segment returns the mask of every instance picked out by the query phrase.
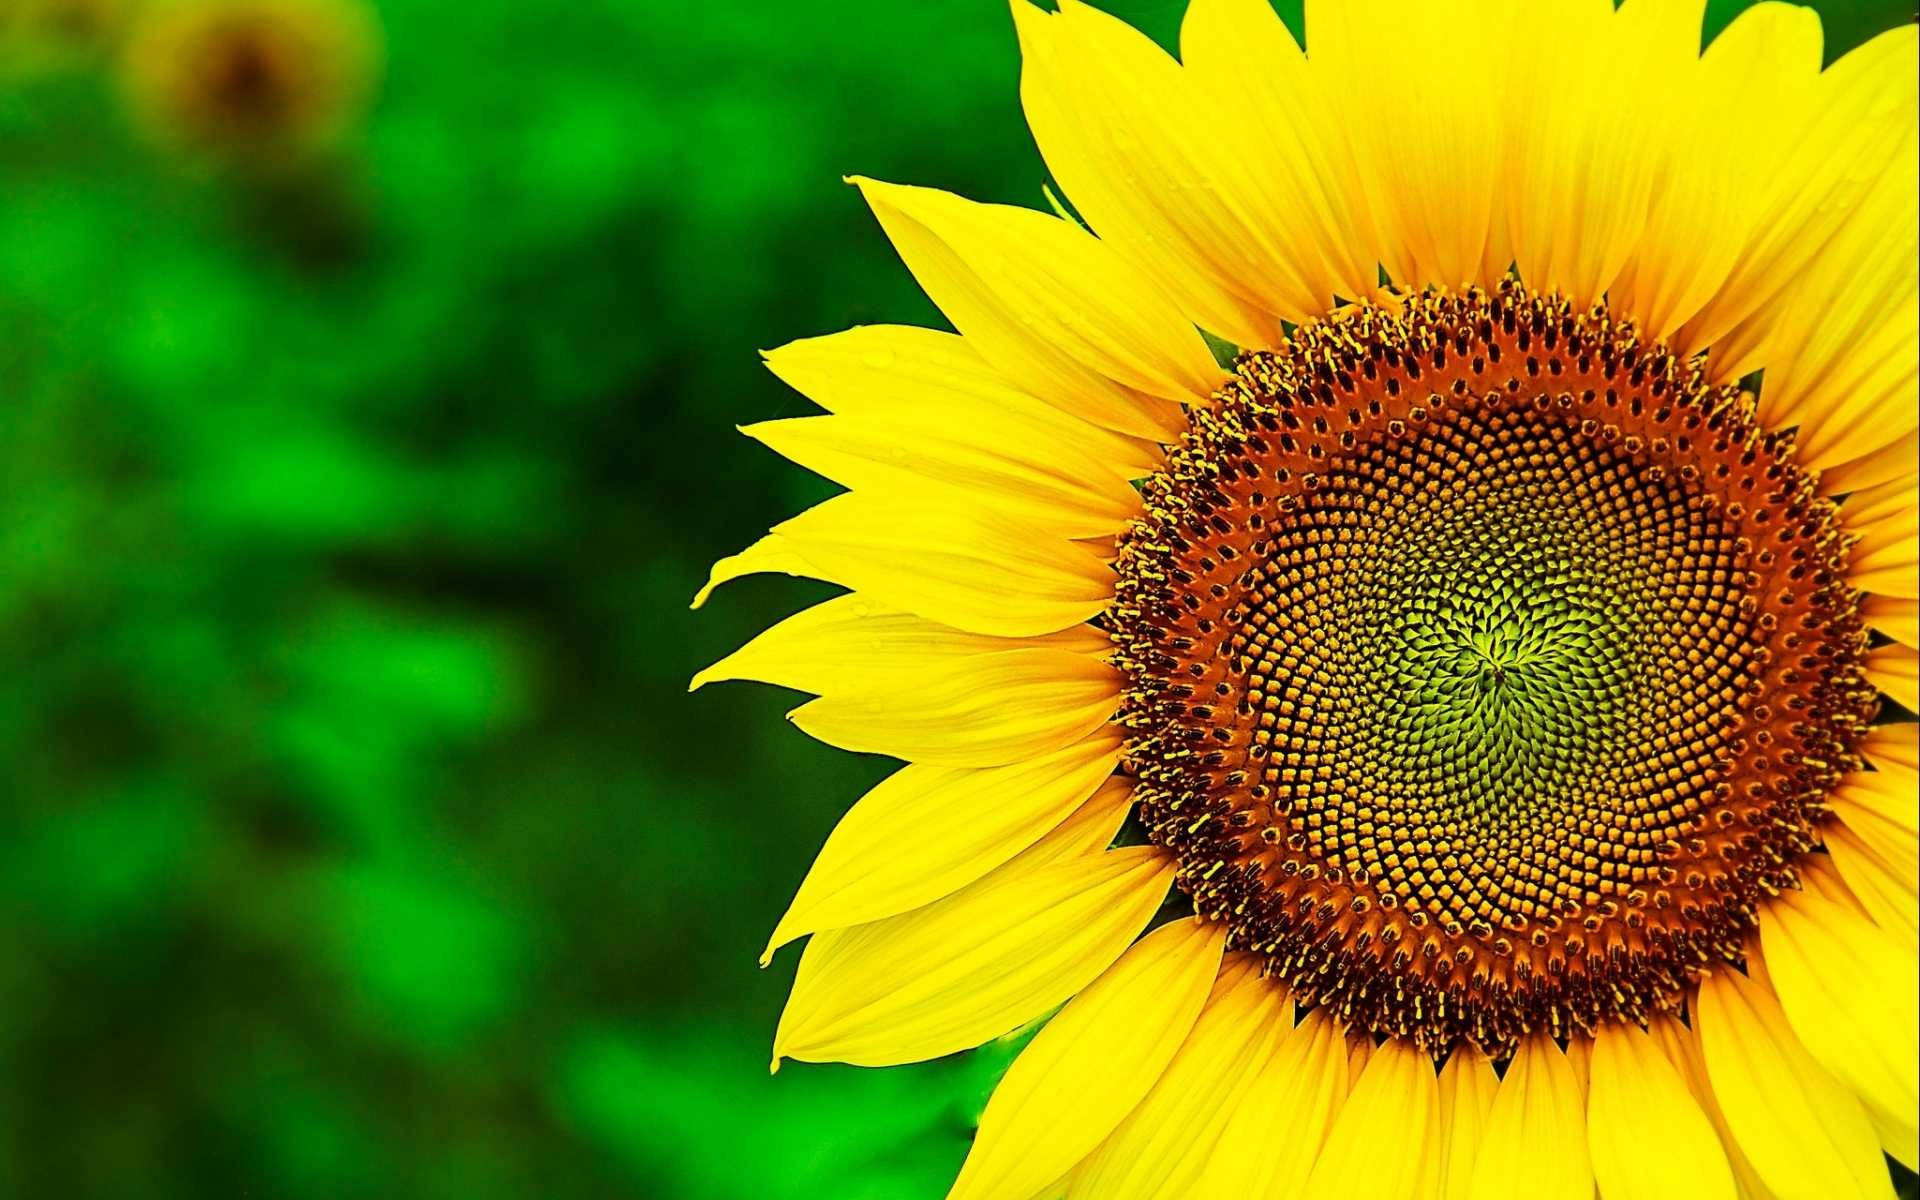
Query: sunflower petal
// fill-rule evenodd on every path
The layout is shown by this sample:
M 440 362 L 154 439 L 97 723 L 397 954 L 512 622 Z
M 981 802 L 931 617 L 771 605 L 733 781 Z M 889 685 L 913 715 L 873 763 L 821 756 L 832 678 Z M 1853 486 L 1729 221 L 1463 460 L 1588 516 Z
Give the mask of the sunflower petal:
M 1082 625 L 1034 639 L 1008 639 L 964 632 L 906 613 L 885 609 L 860 593 L 849 593 L 802 610 L 767 629 L 738 650 L 694 676 L 690 691 L 720 681 L 750 680 L 821 694 L 856 688 L 876 672 L 897 669 L 916 678 L 941 672 L 969 658 L 1024 649 L 1045 649 L 1089 660 L 1097 659 L 1110 649 L 1107 637 L 1093 626 Z
M 1152 473 L 1163 461 L 1157 450 L 1142 441 L 1088 423 L 1013 387 L 961 335 L 916 326 L 858 326 L 838 333 L 798 340 L 764 353 L 765 365 L 783 382 L 833 415 L 936 422 L 949 413 L 992 410 L 1023 426 L 1040 426 L 1042 444 L 1061 445 L 1075 460 L 1083 455 L 1106 467 L 1105 477 L 1125 482 Z
M 1861 740 L 1861 749 L 1869 761 L 1883 772 L 1903 770 L 1908 773 L 1906 782 L 1910 784 L 1914 775 L 1920 772 L 1920 726 L 1910 722 L 1877 725 L 1870 728 Z
M 771 938 L 761 960 L 763 966 L 777 949 L 800 936 L 823 929 L 861 924 L 907 912 L 968 885 L 1037 842 L 1089 798 L 1116 766 L 1118 738 L 1105 732 L 1044 756 L 996 768 L 965 770 L 923 765 L 907 765 L 869 791 L 836 825 Z
M 1841 822 L 1880 856 L 1892 862 L 1911 857 L 1920 845 L 1916 842 L 1915 792 L 1887 786 L 1892 776 L 1884 771 L 1854 774 L 1828 797 L 1829 806 Z
M 1870 593 L 1911 600 L 1920 596 L 1920 494 L 1916 490 L 1916 479 L 1910 476 L 1861 490 L 1848 497 L 1839 510 L 1842 527 L 1858 538 L 1851 550 L 1848 581 L 1854 586 Z
M 974 203 L 940 191 L 855 178 L 863 194 L 914 277 L 977 351 L 1012 383 L 1092 423 L 1133 435 L 1169 442 L 1178 431 L 1181 403 L 1205 403 L 1224 377 L 1197 331 L 1163 294 L 1111 250 L 1071 222 L 1032 210 Z
M 1696 1032 L 1674 1015 L 1655 1013 L 1648 1022 L 1648 1034 L 1682 1078 L 1696 1103 L 1711 1125 L 1736 1183 L 1736 1192 L 1741 1200 L 1778 1200 L 1763 1183 L 1742 1151 L 1714 1097 Z
M 1608 294 L 1609 306 L 1631 316 L 1650 340 L 1664 341 L 1714 295 L 1734 266 L 1758 212 L 1759 188 L 1726 186 L 1728 177 L 1754 175 L 1752 140 L 1726 136 L 1726 129 L 1745 127 L 1755 103 L 1768 104 L 1776 77 L 1766 41 L 1748 36 L 1750 29 L 1719 37 L 1700 62 L 1700 36 L 1706 0 L 1626 0 L 1619 17 L 1639 26 L 1639 47 L 1648 69 L 1641 81 L 1648 114 L 1660 114 L 1639 128 L 1650 134 L 1638 152 L 1650 160 L 1657 172 L 1635 254 Z
M 1904 646 L 1920 649 L 1920 600 L 1884 595 L 1869 595 L 1861 604 L 1861 616 L 1871 627 Z
M 1735 1180 L 1713 1127 L 1681 1077 L 1648 1034 L 1628 1025 L 1614 1023 L 1601 1026 L 1594 1040 L 1590 1065 L 1587 1120 L 1589 1150 L 1594 1177 L 1605 1200 L 1659 1200 L 1679 1194 L 1697 1200 L 1736 1200 Z
M 1441 1139 L 1435 1150 L 1433 1194 L 1441 1200 L 1458 1200 L 1469 1195 L 1474 1163 L 1487 1127 L 1499 1081 L 1487 1056 L 1475 1049 L 1464 1046 L 1453 1051 L 1439 1077 Z
M 1870 651 L 1864 659 L 1864 673 L 1867 679 L 1885 695 L 1911 712 L 1920 709 L 1920 650 L 1893 642 Z
M 943 495 L 958 504 L 977 504 L 1004 510 L 1026 522 L 1071 537 L 1108 535 L 1123 527 L 1139 508 L 1138 493 L 1088 455 L 1076 455 L 1071 442 L 1052 441 L 1053 427 L 1044 423 L 1024 423 L 999 410 L 983 406 L 973 409 L 957 408 L 938 415 L 909 410 L 782 419 L 741 427 L 743 432 L 786 458 L 850 489 L 904 496 Z
M 1302 1195 L 1314 1197 L 1360 1195 L 1387 1200 L 1415 1200 L 1423 1194 L 1426 1150 L 1438 1133 L 1439 1090 L 1431 1058 L 1404 1039 L 1392 1039 L 1372 1051 L 1335 1118 Z
M 1441 6 L 1413 0 L 1311 0 L 1306 12 L 1310 67 L 1328 95 L 1345 98 L 1342 109 L 1357 178 L 1343 181 L 1350 195 L 1364 200 L 1380 239 L 1375 256 L 1400 284 L 1457 286 L 1488 282 L 1506 266 L 1504 255 L 1488 253 L 1490 245 L 1504 241 L 1505 224 L 1500 208 L 1508 63 L 1518 7 L 1509 0 L 1473 0 Z
M 816 934 L 805 950 L 775 1040 L 775 1063 L 782 1057 L 880 1066 L 925 1060 L 982 1044 L 1039 1017 L 1090 983 L 1120 956 L 1159 906 L 1171 881 L 1173 865 L 1157 848 L 1139 847 L 1048 859 L 1043 843 L 955 894 L 896 917 Z
M 1134 944 L 1119 961 L 1053 1018 L 1018 1057 L 988 1101 L 977 1137 L 948 1200 L 1027 1200 L 1042 1193 L 1112 1132 L 1161 1076 L 1199 1017 L 1219 970 L 1225 929 L 1222 924 L 1190 918 L 1163 925 Z
M 1106 851 L 1113 843 L 1132 808 L 1134 783 L 1129 777 L 1116 774 L 1103 781 L 1092 797 L 1071 813 L 1056 829 L 1023 853 L 1022 862 L 1032 869 L 1057 862 L 1086 857 Z
M 1217 1142 L 1220 1147 L 1260 1146 L 1259 1154 L 1223 1151 L 1212 1156 L 1190 1194 L 1200 1197 L 1286 1197 L 1299 1195 L 1345 1095 L 1347 1066 L 1345 1043 L 1334 1023 L 1316 1011 L 1296 1027 L 1287 1022 L 1265 1061 L 1256 1064 L 1254 1078 L 1231 1112 Z
M 1867 914 L 1883 928 L 1912 942 L 1920 932 L 1920 847 L 1910 839 L 1905 840 L 1906 853 L 1890 857 L 1855 830 L 1843 812 L 1841 821 L 1822 830 L 1822 839 L 1836 871 Z
M 968 632 L 1013 637 L 1037 636 L 1078 625 L 1103 609 L 1111 595 L 1112 575 L 1106 556 L 1082 543 L 1038 534 L 1002 514 L 846 492 L 783 522 L 747 551 L 717 565 L 696 606 L 720 583 L 750 573 L 776 571 L 821 579 L 864 592 L 879 606 L 910 613 Z
M 1789 1026 L 1772 991 L 1764 983 L 1731 969 L 1720 969 L 1702 981 L 1695 1008 L 1696 1031 L 1713 1097 L 1733 1139 L 1767 1190 L 1783 1197 L 1885 1198 L 1888 1182 L 1876 1135 L 1854 1095 L 1815 1061 Z
M 1902 151 L 1858 202 L 1840 232 L 1810 264 L 1790 293 L 1755 319 L 1765 323 L 1765 348 L 1756 350 L 1753 362 L 1767 366 L 1759 401 L 1759 417 L 1770 428 L 1797 427 L 1795 457 L 1812 469 L 1845 463 L 1900 439 L 1920 422 L 1913 395 L 1920 372 L 1920 298 L 1915 294 L 1920 244 L 1920 179 L 1911 168 L 1916 142 L 1910 131 Z
M 1594 1186 L 1586 1143 L 1584 1101 L 1574 1062 L 1545 1035 L 1535 1034 L 1522 1042 L 1498 1087 L 1474 1165 L 1469 1197 L 1480 1200 L 1511 1197 L 1515 1200 L 1591 1200 Z
M 1259 249 L 1245 271 L 1325 308 L 1335 295 L 1353 299 L 1371 294 L 1378 285 L 1378 267 L 1366 228 L 1366 214 L 1356 208 L 1345 184 L 1360 178 L 1334 108 L 1297 43 L 1266 0 L 1194 0 L 1188 6 L 1179 35 L 1186 76 L 1213 118 L 1198 133 L 1218 138 L 1246 174 L 1249 191 L 1239 197 L 1244 217 L 1257 232 Z
M 1195 1186 L 1211 1158 L 1244 1149 L 1221 1146 L 1221 1135 L 1233 1111 L 1241 1106 L 1260 1065 L 1271 1054 L 1291 1016 L 1291 1005 L 1280 988 L 1260 977 L 1256 962 L 1244 959 L 1227 964 L 1197 1021 L 1162 1075 L 1140 1103 L 1074 1174 L 1068 1195 L 1109 1200 L 1145 1200 L 1198 1194 Z
M 1652 106 L 1671 101 L 1663 85 L 1691 63 L 1697 44 L 1697 24 L 1693 47 L 1656 24 L 1678 7 L 1642 1 L 1617 14 L 1610 0 L 1580 0 L 1570 3 L 1521 5 L 1514 41 L 1530 50 L 1515 60 L 1508 111 L 1514 115 L 1505 170 L 1507 227 L 1518 272 L 1535 290 L 1560 292 L 1581 309 L 1603 298 L 1635 250 L 1646 227 L 1657 167 L 1665 165 L 1648 136 Z
M 1848 54 L 1822 73 L 1820 22 L 1812 10 L 1769 0 L 1746 9 L 1712 45 L 1702 63 L 1709 64 L 1724 44 L 1734 48 L 1750 40 L 1755 61 L 1765 65 L 1722 134 L 1751 149 L 1743 168 L 1732 173 L 1737 186 L 1753 186 L 1762 194 L 1747 242 L 1728 278 L 1709 301 L 1675 336 L 1675 348 L 1685 354 L 1713 344 L 1720 376 L 1730 379 L 1771 360 L 1765 347 L 1770 333 L 1781 330 L 1772 313 L 1819 289 L 1800 286 L 1874 179 L 1899 162 L 1899 149 L 1914 101 L 1911 30 L 1887 34 Z
M 1877 450 L 1845 463 L 1829 467 L 1819 474 L 1819 488 L 1823 495 L 1843 495 L 1914 474 L 1914 463 L 1920 459 L 1920 437 L 1913 431 Z
M 1649 337 L 1674 341 L 1681 326 L 1706 311 L 1734 306 L 1742 315 L 1765 296 L 1754 296 L 1737 269 L 1755 241 L 1765 236 L 1768 210 L 1785 202 L 1779 175 L 1790 135 L 1811 121 L 1820 68 L 1821 34 L 1818 20 L 1810 10 L 1774 3 L 1749 6 L 1699 55 L 1701 4 L 1675 5 L 1688 11 L 1673 15 L 1690 28 L 1692 64 L 1655 79 L 1671 109 L 1649 148 L 1667 147 L 1671 160 L 1662 164 L 1640 250 L 1611 300 L 1640 319 Z M 1717 336 L 1738 320 L 1723 317 L 1710 327 Z
M 1054 14 L 1017 0 L 1011 5 L 1022 49 L 1021 97 L 1028 124 L 1051 172 L 1102 241 L 1158 283 L 1195 322 L 1243 347 L 1271 349 L 1280 341 L 1279 308 L 1259 295 L 1258 238 L 1241 217 L 1234 160 L 1212 157 L 1198 134 L 1209 118 L 1194 103 L 1193 89 L 1177 64 L 1149 39 L 1116 18 L 1068 0 Z M 1296 296 L 1283 311 L 1294 321 L 1316 309 Z
M 1763 909 L 1758 929 L 1767 969 L 1787 1021 L 1805 1049 L 1833 1075 L 1851 1088 L 1878 1122 L 1899 1132 L 1902 1161 L 1914 1166 L 1916 1142 L 1920 1142 L 1920 1034 L 1916 1033 L 1915 1014 L 1920 1011 L 1920 977 L 1910 939 L 1877 927 L 1861 912 L 1803 891 L 1784 893 Z
M 955 767 L 995 767 L 1048 753 L 1084 738 L 1107 722 L 1118 708 L 1121 686 L 1114 669 L 1099 660 L 1060 649 L 1029 648 L 958 656 L 927 673 L 891 668 L 877 670 L 858 684 L 834 690 L 792 711 L 788 717 L 810 737 L 846 750 Z
M 790 539 L 770 532 L 738 554 L 721 559 L 710 570 L 709 578 L 696 594 L 691 604 L 694 609 L 700 609 L 720 585 L 748 575 L 773 573 L 818 579 L 817 571 L 804 560 Z

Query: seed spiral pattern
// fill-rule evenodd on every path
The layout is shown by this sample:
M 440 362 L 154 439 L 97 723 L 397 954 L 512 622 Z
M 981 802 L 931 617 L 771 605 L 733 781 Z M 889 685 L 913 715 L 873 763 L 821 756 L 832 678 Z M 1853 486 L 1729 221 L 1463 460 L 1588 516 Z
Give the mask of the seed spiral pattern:
M 1122 538 L 1112 632 L 1126 679 L 1126 758 L 1151 836 L 1180 857 L 1180 882 L 1202 914 L 1229 923 L 1232 945 L 1261 955 L 1298 996 L 1372 1032 L 1412 1037 L 1438 1054 L 1466 1039 L 1499 1056 L 1535 1028 L 1562 1035 L 1676 1006 L 1702 967 L 1736 958 L 1762 898 L 1796 882 L 1796 861 L 1816 845 L 1827 792 L 1856 761 L 1853 746 L 1877 702 L 1860 672 L 1866 641 L 1832 508 L 1793 463 L 1791 437 L 1758 430 L 1747 394 L 1719 386 L 1597 309 L 1584 313 L 1510 283 L 1496 293 L 1426 294 L 1355 307 L 1298 333 L 1284 352 L 1242 355 L 1233 377 L 1146 489 L 1146 515 Z

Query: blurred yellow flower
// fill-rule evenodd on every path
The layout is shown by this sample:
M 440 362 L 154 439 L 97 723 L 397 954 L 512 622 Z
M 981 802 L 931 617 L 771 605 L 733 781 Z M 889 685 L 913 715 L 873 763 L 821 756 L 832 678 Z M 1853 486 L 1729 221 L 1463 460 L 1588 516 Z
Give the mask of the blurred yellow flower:
M 122 64 L 123 83 L 140 126 L 163 143 L 233 161 L 273 166 L 323 148 L 353 124 L 367 103 L 378 68 L 378 34 L 372 15 L 358 0 L 160 0 L 145 7 L 130 30 Z
M 0 4 L 0 76 L 29 76 L 48 71 L 90 63 L 108 54 L 124 25 L 132 0 L 7 0 Z

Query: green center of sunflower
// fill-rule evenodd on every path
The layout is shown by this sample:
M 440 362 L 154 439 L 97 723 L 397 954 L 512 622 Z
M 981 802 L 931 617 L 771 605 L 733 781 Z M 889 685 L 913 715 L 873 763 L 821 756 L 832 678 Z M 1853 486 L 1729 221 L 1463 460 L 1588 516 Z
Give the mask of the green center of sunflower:
M 1675 1005 L 1701 967 L 1736 956 L 1760 898 L 1790 883 L 1872 704 L 1858 664 L 1866 646 L 1830 509 L 1791 462 L 1791 442 L 1754 428 L 1749 398 L 1640 343 L 1600 313 L 1581 314 L 1511 286 L 1494 296 L 1417 296 L 1393 308 L 1362 307 L 1302 332 L 1283 354 L 1251 354 L 1147 490 L 1148 514 L 1123 540 L 1113 632 L 1128 679 L 1128 757 L 1153 837 L 1180 855 L 1182 883 L 1202 913 L 1229 922 L 1236 946 L 1262 954 L 1298 994 L 1374 1031 L 1415 1037 L 1439 1052 L 1466 1038 L 1498 1054 L 1532 1028 L 1565 1033 Z

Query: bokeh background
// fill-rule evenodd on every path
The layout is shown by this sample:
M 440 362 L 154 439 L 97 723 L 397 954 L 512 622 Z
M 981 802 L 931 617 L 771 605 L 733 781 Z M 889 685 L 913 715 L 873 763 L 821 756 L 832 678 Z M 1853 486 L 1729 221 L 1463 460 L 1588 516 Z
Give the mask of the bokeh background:
M 840 175 L 851 170 L 1038 205 L 1045 173 L 1021 125 L 1011 20 L 996 0 L 672 0 L 0 0 L 0 891 L 0 1197 L 473 1197 L 908 1200 L 942 1195 L 1006 1048 L 888 1072 L 796 1065 L 767 1077 L 768 1041 L 797 953 L 756 969 L 764 937 L 838 813 L 888 766 L 812 745 L 780 718 L 795 698 L 759 687 L 685 692 L 691 673 L 823 589 L 780 577 L 735 583 L 698 615 L 686 607 L 708 564 L 829 491 L 732 432 L 733 425 L 805 409 L 759 366 L 756 349 L 866 321 L 937 321 Z M 1831 52 L 1914 16 L 1908 0 L 1827 0 Z M 1170 43 L 1181 5 L 1141 0 L 1112 7 Z M 1742 5 L 1714 0 L 1710 32 Z

